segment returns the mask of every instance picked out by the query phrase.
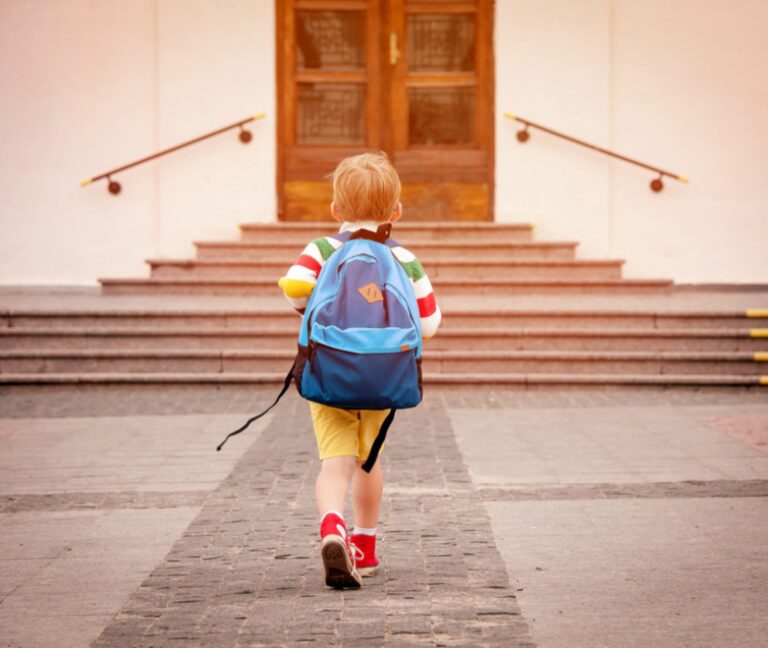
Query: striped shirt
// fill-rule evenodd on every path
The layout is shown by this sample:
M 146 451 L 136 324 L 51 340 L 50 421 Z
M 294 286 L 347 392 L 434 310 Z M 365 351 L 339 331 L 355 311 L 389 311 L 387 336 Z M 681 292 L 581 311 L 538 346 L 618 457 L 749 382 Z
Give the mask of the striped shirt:
M 391 248 L 393 254 L 409 278 L 413 287 L 419 310 L 421 320 L 422 338 L 427 339 L 435 334 L 441 321 L 441 312 L 437 304 L 431 283 L 419 260 L 404 247 L 398 245 Z M 311 288 L 316 282 L 318 276 L 326 261 L 343 243 L 331 235 L 313 240 L 306 246 L 297 260 L 287 272 L 285 279 L 306 283 Z M 303 313 L 307 303 L 310 290 L 306 290 L 306 296 L 291 296 L 286 293 L 286 298 L 299 313 Z M 376 231 L 378 225 L 374 223 L 345 223 L 341 226 L 340 233 L 356 230 L 362 228 Z

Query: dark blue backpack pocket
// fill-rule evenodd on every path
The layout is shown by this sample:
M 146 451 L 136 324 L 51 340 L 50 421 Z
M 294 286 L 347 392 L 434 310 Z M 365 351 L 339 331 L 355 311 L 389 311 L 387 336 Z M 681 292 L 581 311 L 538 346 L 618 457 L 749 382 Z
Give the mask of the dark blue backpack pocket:
M 399 352 L 358 354 L 311 342 L 309 347 L 300 347 L 294 376 L 301 395 L 308 400 L 343 409 L 378 409 L 415 407 L 422 399 L 421 359 L 416 357 L 416 349 L 411 349 Z

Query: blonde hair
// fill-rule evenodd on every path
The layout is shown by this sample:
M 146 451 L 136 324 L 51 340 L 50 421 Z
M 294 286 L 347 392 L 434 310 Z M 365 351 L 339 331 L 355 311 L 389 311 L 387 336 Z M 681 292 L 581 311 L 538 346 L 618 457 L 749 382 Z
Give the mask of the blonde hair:
M 340 162 L 331 176 L 333 187 L 333 199 L 339 215 L 349 222 L 372 221 L 382 223 L 388 220 L 395 209 L 400 198 L 401 184 L 397 173 L 384 152 L 378 153 L 366 153 L 345 158 Z

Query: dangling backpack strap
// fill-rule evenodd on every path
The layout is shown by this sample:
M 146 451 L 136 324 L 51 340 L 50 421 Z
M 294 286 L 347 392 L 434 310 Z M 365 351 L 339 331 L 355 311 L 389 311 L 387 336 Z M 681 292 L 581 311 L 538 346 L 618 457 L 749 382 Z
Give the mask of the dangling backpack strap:
M 387 434 L 387 432 L 395 417 L 396 409 L 392 408 L 389 413 L 382 423 L 379 431 L 373 443 L 368 457 L 362 467 L 365 472 L 370 473 L 374 465 Z
M 289 388 L 292 380 L 295 366 L 295 361 L 285 378 L 284 384 L 280 392 L 274 402 L 262 412 L 252 417 L 240 428 L 228 434 L 225 438 L 217 447 L 217 451 L 220 451 L 229 438 L 242 432 L 249 427 L 250 424 L 267 414 L 280 400 Z

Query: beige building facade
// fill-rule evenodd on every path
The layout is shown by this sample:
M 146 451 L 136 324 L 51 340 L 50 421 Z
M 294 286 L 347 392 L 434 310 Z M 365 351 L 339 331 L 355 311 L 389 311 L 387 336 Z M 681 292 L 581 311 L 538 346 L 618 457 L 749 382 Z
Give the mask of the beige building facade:
M 273 0 L 66 0 L 0 0 L 0 284 L 95 285 L 98 277 L 144 275 L 144 258 L 192 256 L 195 240 L 236 239 L 238 222 L 274 222 L 278 212 L 277 51 L 282 41 Z M 625 276 L 668 277 L 683 283 L 768 283 L 768 185 L 763 165 L 768 142 L 767 6 L 765 2 L 622 0 L 496 0 L 493 11 L 494 111 L 493 215 L 497 222 L 535 222 L 538 240 L 579 240 L 579 256 L 626 258 Z M 103 182 L 82 188 L 79 181 L 261 111 L 268 117 L 249 125 L 254 140 L 246 146 L 231 132 L 116 176 L 124 187 L 119 197 L 108 194 Z M 524 146 L 516 140 L 519 125 L 503 118 L 506 111 L 691 178 L 688 186 L 666 178 L 662 193 L 650 192 L 651 173 L 535 131 Z

